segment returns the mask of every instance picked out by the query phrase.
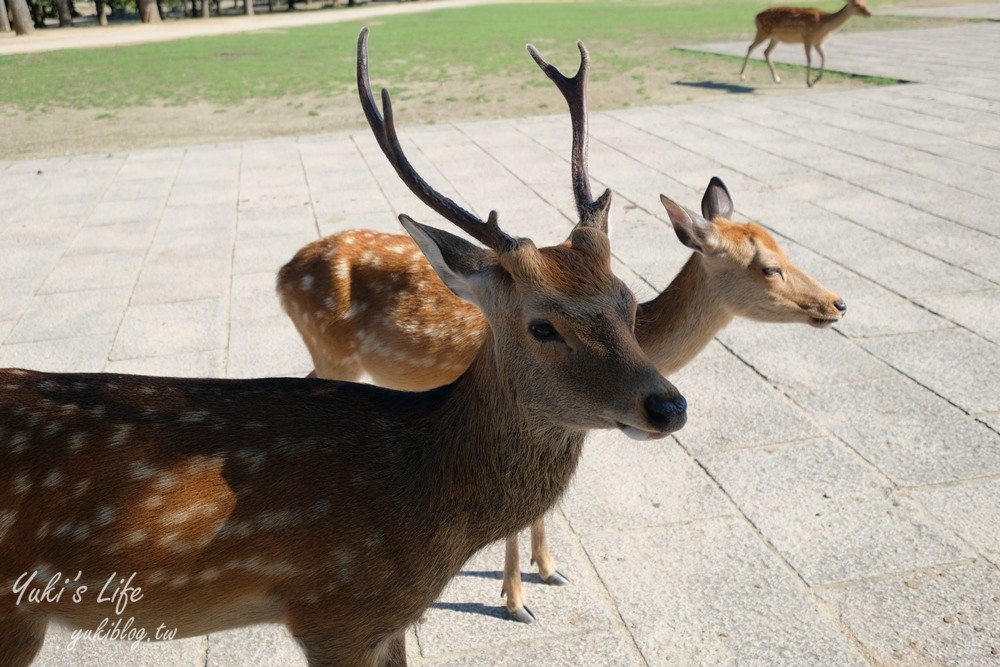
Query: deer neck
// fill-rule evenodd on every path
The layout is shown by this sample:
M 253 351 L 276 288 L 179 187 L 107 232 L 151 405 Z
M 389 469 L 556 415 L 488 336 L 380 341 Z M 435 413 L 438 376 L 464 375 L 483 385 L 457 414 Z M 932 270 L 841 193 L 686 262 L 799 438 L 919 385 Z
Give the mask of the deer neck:
M 820 21 L 821 31 L 825 34 L 832 32 L 842 27 L 851 16 L 850 5 L 846 5 L 838 11 L 833 13 L 828 13 L 821 16 Z
M 558 500 L 568 485 L 578 461 L 585 432 L 562 427 L 535 413 L 531 406 L 524 403 L 509 370 L 498 364 L 494 346 L 489 338 L 470 368 L 448 388 L 452 398 L 442 410 L 440 424 L 455 425 L 456 437 L 435 448 L 437 455 L 435 466 L 444 471 L 441 486 L 442 498 L 474 539 L 492 541 L 517 531 L 541 515 Z
M 732 312 L 725 306 L 718 288 L 714 286 L 710 271 L 700 253 L 693 253 L 688 261 L 666 289 L 651 301 L 639 305 L 637 316 L 636 335 L 641 345 L 662 375 L 670 375 L 689 363 L 733 318 Z

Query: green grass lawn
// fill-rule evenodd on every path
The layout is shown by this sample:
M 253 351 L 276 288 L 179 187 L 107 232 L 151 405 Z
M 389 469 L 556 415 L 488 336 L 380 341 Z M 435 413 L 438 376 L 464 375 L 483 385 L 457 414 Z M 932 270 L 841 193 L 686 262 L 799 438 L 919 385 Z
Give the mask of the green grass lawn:
M 670 52 L 675 45 L 727 39 L 750 39 L 754 16 L 763 6 L 762 0 L 578 0 L 573 2 L 512 4 L 385 17 L 371 22 L 370 46 L 373 85 L 391 81 L 394 95 L 404 98 L 408 89 L 446 81 L 482 81 L 494 77 L 525 76 L 524 86 L 550 86 L 546 79 L 537 77 L 522 46 L 533 42 L 550 61 L 571 72 L 576 63 L 574 40 L 583 39 L 593 56 L 592 82 L 668 66 L 671 59 L 692 57 Z M 145 105 L 184 106 L 200 102 L 227 107 L 258 99 L 306 96 L 324 100 L 353 96 L 355 45 L 361 22 L 344 23 L 93 50 L 72 50 L 0 57 L 3 106 L 36 113 L 57 109 L 93 109 L 107 113 Z M 911 20 L 878 16 L 867 21 L 853 20 L 849 28 L 872 29 L 910 25 Z M 823 2 L 818 4 L 834 11 L 840 3 Z

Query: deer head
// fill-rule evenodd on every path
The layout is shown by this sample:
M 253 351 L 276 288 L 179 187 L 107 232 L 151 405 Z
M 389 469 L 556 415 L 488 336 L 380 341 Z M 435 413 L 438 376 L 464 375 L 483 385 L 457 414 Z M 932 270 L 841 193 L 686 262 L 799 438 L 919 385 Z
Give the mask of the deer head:
M 838 321 L 846 311 L 846 303 L 792 263 L 781 250 L 771 235 L 757 224 L 732 222 L 733 204 L 727 188 L 720 179 L 713 177 L 703 197 L 701 214 L 681 206 L 664 195 L 659 196 L 680 241 L 701 255 L 706 270 L 711 276 L 719 298 L 732 314 L 764 322 L 803 322 L 816 327 L 826 327 Z

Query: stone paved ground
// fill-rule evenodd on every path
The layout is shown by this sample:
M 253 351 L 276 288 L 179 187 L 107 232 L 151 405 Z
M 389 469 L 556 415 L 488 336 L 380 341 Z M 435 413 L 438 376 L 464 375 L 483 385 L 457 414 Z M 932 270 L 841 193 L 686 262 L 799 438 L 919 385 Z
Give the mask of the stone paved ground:
M 528 571 L 525 590 L 539 621 L 529 627 L 505 620 L 499 595 L 502 548 L 495 544 L 470 561 L 411 636 L 409 652 L 417 665 L 964 665 L 1000 665 L 1000 67 L 1000 24 L 980 23 L 919 32 L 837 35 L 829 44 L 830 67 L 906 79 L 906 85 L 825 94 L 821 85 L 800 95 L 596 113 L 591 118 L 591 170 L 596 179 L 616 192 L 612 232 L 620 272 L 642 297 L 666 285 L 685 257 L 656 198 L 660 192 L 694 207 L 711 175 L 721 175 L 734 195 L 739 217 L 756 218 L 773 231 L 792 259 L 846 298 L 849 315 L 834 331 L 736 322 L 673 380 L 691 402 L 689 425 L 670 440 L 638 444 L 612 432 L 591 436 L 574 486 L 548 520 L 554 552 L 572 581 L 566 588 L 547 587 Z M 398 183 L 367 132 L 0 163 L 0 366 L 234 377 L 306 373 L 309 358 L 273 294 L 274 272 L 298 247 L 322 234 L 359 226 L 393 230 L 398 211 L 441 224 Z M 409 152 L 428 179 L 480 212 L 497 206 L 511 230 L 546 243 L 562 239 L 571 225 L 567 119 L 557 116 L 425 127 L 401 117 Z M 66 631 L 51 631 L 39 665 L 302 665 L 296 646 L 281 628 L 258 627 L 159 645 L 90 644 L 68 652 Z M 776 56 L 801 63 L 800 49 L 780 47 Z M 742 56 L 745 43 L 709 47 Z M 765 69 L 755 69 L 754 83 L 767 86 Z M 972 15 L 997 14 L 997 6 L 983 6 Z

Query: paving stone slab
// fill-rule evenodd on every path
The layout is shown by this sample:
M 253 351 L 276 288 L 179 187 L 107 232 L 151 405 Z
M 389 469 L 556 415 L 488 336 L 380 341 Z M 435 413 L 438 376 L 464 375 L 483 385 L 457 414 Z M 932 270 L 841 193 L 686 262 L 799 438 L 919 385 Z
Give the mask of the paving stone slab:
M 972 481 L 957 485 L 927 488 L 911 491 L 912 495 L 927 509 L 944 524 L 949 526 L 990 560 L 995 566 L 1000 567 L 1000 487 L 1000 478 L 990 480 Z
M 42 281 L 42 276 L 33 278 L 0 280 L 0 320 L 16 321 L 28 306 Z
M 675 436 L 689 453 L 696 455 L 711 452 L 817 436 L 823 434 L 810 420 L 808 416 L 782 396 L 780 392 L 737 358 L 716 346 L 710 346 L 701 355 L 670 379 L 688 401 L 688 423 Z
M 115 334 L 128 301 L 129 290 L 117 288 L 95 290 L 36 295 L 21 316 L 16 327 L 7 337 L 5 343 L 12 344 L 103 334 Z
M 430 662 L 411 660 L 416 665 L 431 664 L 443 667 L 524 667 L 528 665 L 542 665 L 554 667 L 636 667 L 646 665 L 630 640 L 621 633 L 606 631 L 594 631 L 545 641 L 534 641 L 527 645 L 515 644 L 488 651 L 484 651 L 472 656 Z
M 280 376 L 304 376 L 313 370 L 313 364 L 306 348 L 290 320 L 285 314 L 250 320 L 233 321 L 230 327 L 228 349 L 227 377 L 242 378 Z
M 131 306 L 126 310 L 111 353 L 110 360 L 118 360 L 169 355 L 190 352 L 202 352 L 225 348 L 227 340 L 225 323 L 226 303 L 221 299 L 205 299 L 205 300 Z
M 121 287 L 131 288 L 138 278 L 144 258 L 142 254 L 132 252 L 85 255 L 65 255 L 59 259 L 38 290 L 37 294 L 49 294 Z
M 935 297 L 927 297 L 920 299 L 921 303 L 932 311 L 940 314 L 987 339 L 1000 345 L 1000 329 L 997 325 L 1000 320 L 1000 289 L 980 292 L 974 292 Z
M 108 372 L 157 376 L 180 377 L 225 377 L 227 351 L 223 349 L 202 352 L 180 353 L 157 356 L 108 361 L 102 370 Z
M 936 395 L 907 378 L 898 375 L 864 382 L 790 389 L 790 396 L 812 414 L 820 422 L 898 485 L 911 486 L 949 482 L 1000 473 L 1000 436 Z
M 230 317 L 232 321 L 246 321 L 274 317 L 285 316 L 276 293 L 276 277 L 277 271 L 265 271 L 256 273 L 234 274 L 232 278 Z
M 124 253 L 139 253 L 144 254 L 152 241 L 155 233 L 157 224 L 156 220 L 144 221 L 101 226 L 85 226 L 80 229 L 66 250 L 65 255 L 95 255 L 119 252 Z
M 1000 347 L 966 330 L 951 329 L 942 331 L 912 334 L 859 341 L 863 347 L 912 378 L 972 413 L 1000 411 Z
M 936 315 L 912 301 L 891 292 L 862 277 L 834 278 L 826 283 L 826 287 L 836 292 L 848 305 L 847 316 L 833 326 L 836 330 L 851 338 L 880 336 L 904 333 L 939 330 L 953 327 L 952 322 Z
M 561 501 L 561 507 L 575 532 L 582 535 L 638 527 L 652 527 L 707 518 L 733 515 L 735 510 L 715 484 L 689 455 L 671 439 L 648 442 L 631 441 L 617 431 L 597 431 L 589 434 L 572 484 Z
M 102 201 L 97 203 L 87 220 L 87 225 L 91 226 L 112 225 L 137 222 L 154 221 L 158 219 L 165 205 L 165 199 L 160 197 L 147 197 L 147 198 L 124 201 Z
M 269 272 L 275 277 L 282 266 L 292 259 L 299 249 L 317 238 L 317 233 L 313 230 L 308 232 L 302 231 L 284 235 L 254 238 L 237 238 L 233 259 L 233 275 L 244 275 Z
M 896 494 L 888 483 L 847 448 L 826 438 L 797 443 L 708 455 L 699 458 L 712 476 L 775 548 L 810 585 L 821 584 L 958 561 L 971 555 L 963 545 L 926 519 L 913 504 Z
M 814 329 L 803 325 L 777 325 L 738 319 L 718 335 L 717 339 L 768 380 L 782 387 L 836 384 L 889 376 L 893 370 L 835 331 Z
M 945 665 L 957 667 L 986 667 L 1000 661 L 1000 577 L 996 570 L 976 561 L 957 567 L 932 569 L 928 571 L 902 574 L 881 580 L 828 589 L 820 593 L 823 599 L 834 607 L 839 618 L 877 664 L 920 665 Z
M 245 667 L 251 665 L 255 667 L 286 667 L 294 665 L 306 665 L 306 660 L 303 650 L 283 625 L 268 624 L 253 626 L 209 635 L 207 639 L 207 660 L 203 667 Z
M 54 372 L 98 372 L 102 370 L 113 341 L 113 333 L 81 337 L 65 338 L 18 344 L 5 344 L 0 347 L 0 368 L 13 367 Z
M 767 667 L 810 665 L 868 665 L 819 608 L 796 576 L 762 543 L 743 519 L 722 519 L 671 527 L 588 537 L 583 543 L 618 607 L 623 621 L 638 645 L 648 665 L 743 665 Z

